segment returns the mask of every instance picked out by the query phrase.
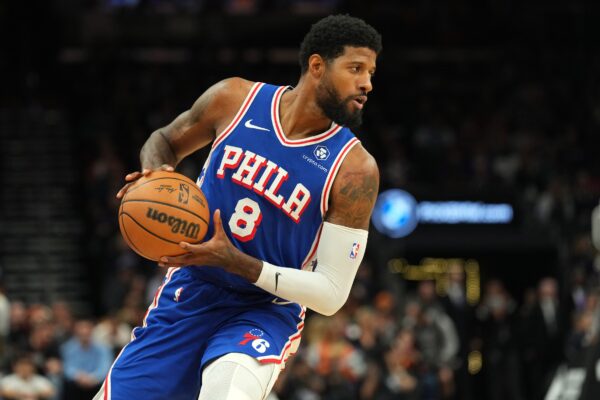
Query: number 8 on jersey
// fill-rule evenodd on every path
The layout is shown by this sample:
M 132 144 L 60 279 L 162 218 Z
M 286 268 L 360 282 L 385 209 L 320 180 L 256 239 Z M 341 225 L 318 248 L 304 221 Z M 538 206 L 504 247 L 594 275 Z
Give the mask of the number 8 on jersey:
M 253 239 L 260 224 L 262 219 L 262 214 L 258 203 L 250 198 L 243 198 L 238 201 L 236 205 L 235 210 L 230 219 L 228 224 L 232 234 L 235 238 L 243 242 L 246 242 Z

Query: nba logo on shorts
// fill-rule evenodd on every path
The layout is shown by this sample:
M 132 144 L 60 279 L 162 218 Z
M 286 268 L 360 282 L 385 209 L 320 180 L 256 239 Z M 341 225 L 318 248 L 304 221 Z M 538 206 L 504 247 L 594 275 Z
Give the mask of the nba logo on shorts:
M 179 287 L 175 292 L 174 299 L 175 302 L 178 302 L 181 294 L 183 290 L 183 287 Z
M 352 259 L 356 259 L 357 256 L 359 251 L 360 245 L 360 244 L 356 242 L 354 243 L 353 243 L 351 251 L 349 257 Z

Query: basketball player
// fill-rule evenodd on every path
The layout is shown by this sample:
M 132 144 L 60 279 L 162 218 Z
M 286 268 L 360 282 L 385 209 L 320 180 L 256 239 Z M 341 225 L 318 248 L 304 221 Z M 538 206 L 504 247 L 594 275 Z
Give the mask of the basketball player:
M 370 216 L 378 190 L 378 170 L 375 162 L 348 127 L 359 126 L 381 46 L 381 36 L 362 20 L 347 16 L 330 16 L 316 23 L 304 39 L 300 52 L 301 78 L 295 87 L 277 86 L 235 78 L 227 79 L 209 88 L 188 111 L 183 112 L 171 124 L 152 133 L 140 152 L 142 171 L 127 175 L 128 184 L 116 195 L 121 198 L 131 182 L 158 169 L 171 171 L 184 157 L 210 144 L 211 151 L 197 181 L 214 212 L 206 242 L 199 244 L 180 243 L 187 253 L 176 257 L 162 257 L 159 266 L 170 267 L 141 326 L 133 329 L 132 340 L 117 358 L 96 399 L 195 400 L 265 400 L 288 357 L 298 349 L 306 308 L 331 316 L 344 305 L 366 247 Z

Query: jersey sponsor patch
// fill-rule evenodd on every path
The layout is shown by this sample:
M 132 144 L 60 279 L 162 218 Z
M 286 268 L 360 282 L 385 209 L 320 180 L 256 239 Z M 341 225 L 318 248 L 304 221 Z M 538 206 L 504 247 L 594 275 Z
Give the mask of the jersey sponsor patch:
M 314 156 L 319 160 L 323 161 L 328 159 L 330 154 L 330 152 L 326 146 L 322 145 L 317 145 L 319 146 L 316 146 L 313 152 Z
M 356 259 L 356 258 L 358 255 L 360 247 L 360 245 L 358 242 L 354 242 L 356 243 L 353 243 L 349 257 L 352 259 Z

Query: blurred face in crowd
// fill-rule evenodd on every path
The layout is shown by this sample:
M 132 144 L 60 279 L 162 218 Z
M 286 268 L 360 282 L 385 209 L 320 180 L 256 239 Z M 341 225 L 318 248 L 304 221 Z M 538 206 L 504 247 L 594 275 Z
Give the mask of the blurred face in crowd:
M 38 350 L 46 348 L 48 345 L 52 344 L 54 337 L 54 328 L 51 323 L 45 322 L 47 323 L 41 323 L 35 326 L 31 332 L 29 342 L 32 348 Z
M 23 303 L 19 302 L 12 302 L 10 312 L 10 320 L 11 326 L 16 327 L 21 326 L 26 324 L 27 320 L 27 311 Z
M 399 352 L 403 354 L 412 352 L 415 348 L 415 341 L 414 334 L 409 330 L 402 330 L 397 336 L 395 341 L 394 346 L 397 350 Z
M 419 324 L 422 320 L 422 312 L 421 305 L 415 301 L 411 301 L 406 304 L 405 309 L 405 316 L 404 318 L 406 323 L 412 326 Z
M 539 296 L 541 301 L 549 300 L 553 300 L 557 298 L 557 284 L 555 280 L 551 278 L 545 278 L 540 282 L 539 289 Z
M 356 47 L 346 46 L 343 54 L 333 60 L 325 62 L 325 68 L 316 91 L 317 103 L 325 115 L 337 123 L 352 128 L 357 128 L 362 122 L 362 110 L 367 99 L 367 95 L 372 89 L 371 79 L 376 67 L 376 53 L 371 49 L 364 47 Z M 311 57 L 320 57 L 315 55 Z
M 28 359 L 18 359 L 14 366 L 14 371 L 17 375 L 23 379 L 27 379 L 31 377 L 35 371 L 35 367 L 32 361 Z
M 77 322 L 75 326 L 75 334 L 78 339 L 83 346 L 87 346 L 91 343 L 92 339 L 93 323 L 92 325 L 91 321 L 84 320 Z
M 433 281 L 423 281 L 419 283 L 418 289 L 419 297 L 424 303 L 429 303 L 433 302 L 436 298 L 435 285 Z
M 507 295 L 501 282 L 495 280 L 491 280 L 486 286 L 485 303 L 491 312 L 493 317 L 496 319 L 501 319 L 505 317 L 507 312 L 508 300 Z
M 456 263 L 452 263 L 449 268 L 448 279 L 449 277 L 450 282 L 460 284 L 464 284 L 464 280 L 465 276 L 463 268 L 460 264 Z

